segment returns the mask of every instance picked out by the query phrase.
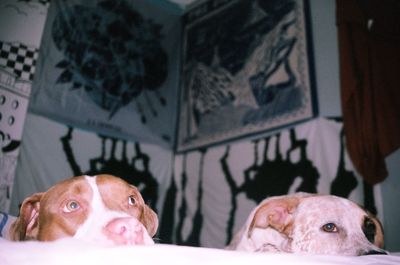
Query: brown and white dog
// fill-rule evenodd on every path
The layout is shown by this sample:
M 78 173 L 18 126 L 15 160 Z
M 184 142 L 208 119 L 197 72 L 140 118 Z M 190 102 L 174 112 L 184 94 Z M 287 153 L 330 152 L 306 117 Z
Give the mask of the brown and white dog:
M 45 192 L 34 194 L 24 200 L 20 209 L 20 215 L 10 227 L 8 238 L 14 241 L 34 240 L 43 241 L 53 241 L 58 239 L 71 237 L 85 241 L 109 245 L 139 245 L 154 244 L 152 237 L 156 232 L 158 225 L 158 219 L 156 213 L 146 205 L 138 189 L 120 178 L 109 175 L 99 175 L 95 176 L 80 176 L 67 179 L 55 185 Z
M 226 249 L 259 252 L 277 252 L 344 255 L 352 256 L 370 254 L 387 254 L 383 249 L 384 240 L 382 226 L 377 219 L 355 203 L 347 199 L 331 195 L 321 195 L 305 193 L 297 193 L 290 195 L 271 197 L 264 200 L 252 211 L 245 224 L 232 240 Z

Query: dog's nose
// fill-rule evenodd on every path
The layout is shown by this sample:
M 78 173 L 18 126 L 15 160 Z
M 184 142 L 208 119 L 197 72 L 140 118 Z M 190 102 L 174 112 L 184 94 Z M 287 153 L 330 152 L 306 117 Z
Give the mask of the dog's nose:
M 387 255 L 387 252 L 383 251 L 382 251 L 371 250 L 367 252 L 363 255 Z
M 116 218 L 112 220 L 106 225 L 104 229 L 104 233 L 107 237 L 109 239 L 115 243 L 113 244 L 120 245 L 135 245 L 144 243 L 144 234 L 145 232 L 143 226 L 136 218 L 128 217 L 124 217 L 120 218 Z

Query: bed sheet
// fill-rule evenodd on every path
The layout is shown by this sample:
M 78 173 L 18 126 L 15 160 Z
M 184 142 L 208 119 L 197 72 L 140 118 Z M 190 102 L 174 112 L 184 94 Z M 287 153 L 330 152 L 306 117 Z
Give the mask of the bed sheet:
M 202 264 L 228 264 L 232 265 L 239 264 L 250 264 L 254 265 L 259 264 L 273 264 L 286 265 L 293 264 L 300 265 L 304 264 L 313 265 L 325 265 L 348 264 L 348 265 L 373 264 L 389 265 L 400 264 L 400 257 L 399 253 L 393 253 L 389 255 L 373 255 L 356 257 L 296 254 L 280 253 L 251 253 L 209 248 L 181 246 L 162 244 L 158 244 L 150 246 L 126 246 L 110 247 L 88 244 L 72 239 L 59 240 L 54 242 L 12 242 L 0 238 L 0 264 L 5 265 L 44 265 L 48 264 L 67 265 L 91 264 L 102 265 L 133 264 L 172 264 L 176 265 L 183 264 L 189 264 L 193 265 Z

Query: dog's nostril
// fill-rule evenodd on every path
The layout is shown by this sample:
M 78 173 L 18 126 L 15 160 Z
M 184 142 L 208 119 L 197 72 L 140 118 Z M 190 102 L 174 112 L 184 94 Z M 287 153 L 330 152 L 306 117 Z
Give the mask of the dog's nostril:
M 113 241 L 115 245 L 130 245 L 145 244 L 145 235 L 146 231 L 142 224 L 135 218 L 131 217 L 123 217 L 119 218 L 116 218 L 110 221 L 106 226 L 103 231 L 106 237 L 112 241 Z
M 129 234 L 131 229 L 129 227 L 133 225 L 130 222 L 130 218 L 116 218 L 106 225 L 105 229 L 112 233 L 120 235 L 123 235 L 127 233 Z
M 127 227 L 124 225 L 120 227 L 119 228 L 117 231 L 117 233 L 122 234 L 124 233 L 128 230 Z
M 387 255 L 387 253 L 383 251 L 380 251 L 372 250 L 367 252 L 363 255 Z

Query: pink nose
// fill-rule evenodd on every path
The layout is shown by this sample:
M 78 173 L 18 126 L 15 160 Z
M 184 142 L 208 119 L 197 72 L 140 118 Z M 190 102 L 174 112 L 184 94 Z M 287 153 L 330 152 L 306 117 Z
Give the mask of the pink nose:
M 104 227 L 103 232 L 107 237 L 109 239 L 116 245 L 133 245 L 144 244 L 144 233 L 147 233 L 145 229 L 141 223 L 135 218 L 131 217 L 125 217 L 121 218 L 116 218 L 111 221 Z

